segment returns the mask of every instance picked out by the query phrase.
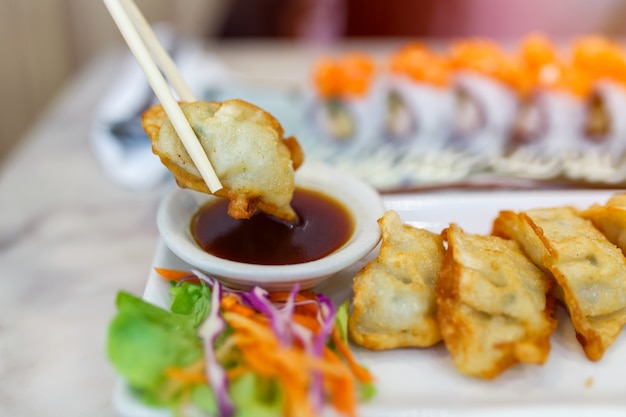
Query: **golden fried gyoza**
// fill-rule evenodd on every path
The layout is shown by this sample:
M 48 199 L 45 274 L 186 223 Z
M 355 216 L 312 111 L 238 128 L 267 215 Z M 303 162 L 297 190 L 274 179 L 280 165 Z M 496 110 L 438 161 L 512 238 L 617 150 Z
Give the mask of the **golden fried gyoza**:
M 542 364 L 547 360 L 550 349 L 550 336 L 557 325 L 553 317 L 553 300 L 550 296 L 551 280 L 527 258 L 515 242 L 494 236 L 485 236 L 466 233 L 457 225 L 452 224 L 442 233 L 449 244 L 436 288 L 439 326 L 445 343 L 458 370 L 467 375 L 490 379 L 494 378 L 509 367 L 520 362 L 536 364 Z
M 605 236 L 593 226 L 590 221 L 581 217 L 575 208 L 567 207 L 536 209 L 518 213 L 507 211 L 501 212 L 494 222 L 492 233 L 516 240 L 532 260 L 539 266 L 552 274 L 558 285 L 559 297 L 565 304 L 568 310 L 579 341 L 590 360 L 599 360 L 607 349 L 616 339 L 626 321 L 626 259 L 618 248 L 607 240 Z
M 444 248 L 441 236 L 403 223 L 399 215 L 394 211 L 387 211 L 378 222 L 382 233 L 382 241 L 378 257 L 366 264 L 356 276 L 353 285 L 353 311 L 350 316 L 348 325 L 349 333 L 354 342 L 369 349 L 386 349 L 411 346 L 422 347 L 430 346 L 441 340 L 436 320 L 436 308 L 434 288 L 444 254 Z
M 222 103 L 212 102 L 181 103 L 181 108 L 199 139 L 214 169 L 224 188 L 215 194 L 230 199 L 228 214 L 234 218 L 248 218 L 258 209 L 280 219 L 292 221 L 297 217 L 290 204 L 295 186 L 295 171 L 303 161 L 303 153 L 296 139 L 292 137 L 286 138 L 279 122 L 271 115 L 260 108 L 241 100 L 227 100 Z M 142 118 L 143 128 L 151 139 L 153 152 L 159 156 L 162 162 L 173 174 L 179 186 L 207 193 L 211 193 L 187 152 L 162 107 L 158 104 L 145 112 Z
M 618 246 L 626 256 L 626 193 L 624 194 L 617 194 L 611 197 L 604 206 L 596 204 L 581 212 L 581 216 L 588 219 L 607 237 L 609 241 Z

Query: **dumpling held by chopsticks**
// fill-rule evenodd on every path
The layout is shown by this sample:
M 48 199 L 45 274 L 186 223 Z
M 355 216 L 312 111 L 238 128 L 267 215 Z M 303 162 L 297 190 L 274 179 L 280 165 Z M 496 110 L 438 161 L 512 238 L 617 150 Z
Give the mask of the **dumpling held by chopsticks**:
M 295 170 L 303 163 L 304 155 L 295 137 L 284 138 L 284 132 L 280 124 L 273 116 L 262 109 L 242 100 L 235 99 L 222 102 L 205 102 L 181 103 L 181 108 L 196 134 L 224 188 L 214 194 L 230 199 L 228 213 L 231 217 L 241 219 L 249 218 L 258 209 L 277 218 L 290 222 L 298 218 L 290 205 L 295 187 Z M 173 174 L 179 186 L 206 193 L 210 191 L 191 159 L 162 107 L 157 104 L 145 112 L 142 118 L 143 128 L 151 139 L 153 151 Z

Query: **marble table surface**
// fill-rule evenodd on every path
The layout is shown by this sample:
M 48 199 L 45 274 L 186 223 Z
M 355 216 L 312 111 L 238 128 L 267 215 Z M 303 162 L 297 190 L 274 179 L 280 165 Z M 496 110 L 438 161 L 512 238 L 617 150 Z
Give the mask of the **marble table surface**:
M 107 361 L 105 351 L 106 328 L 114 313 L 114 299 L 119 288 L 141 295 L 158 238 L 154 214 L 160 197 L 160 190 L 136 192 L 114 185 L 105 177 L 94 159 L 88 140 L 93 109 L 115 73 L 121 51 L 104 53 L 78 74 L 64 89 L 0 168 L 0 416 L 114 416 L 111 399 L 115 378 L 114 371 Z

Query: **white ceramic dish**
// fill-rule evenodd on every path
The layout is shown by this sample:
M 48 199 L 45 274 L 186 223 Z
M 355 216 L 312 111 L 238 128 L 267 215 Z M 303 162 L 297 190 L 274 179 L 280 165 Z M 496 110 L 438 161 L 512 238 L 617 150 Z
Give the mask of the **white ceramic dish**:
M 173 188 L 162 201 L 157 214 L 157 225 L 164 242 L 179 257 L 195 267 L 218 278 L 229 286 L 235 288 L 250 288 L 256 284 L 268 290 L 290 290 L 295 283 L 299 283 L 301 289 L 307 289 L 319 284 L 332 275 L 354 263 L 371 251 L 380 240 L 380 232 L 376 221 L 382 216 L 384 209 L 381 197 L 371 186 L 351 175 L 330 166 L 318 163 L 304 163 L 296 173 L 296 185 L 302 188 L 322 192 L 343 204 L 353 216 L 354 224 L 354 232 L 345 244 L 330 254 L 321 259 L 304 263 L 287 265 L 262 265 L 248 264 L 222 259 L 208 253 L 198 246 L 190 231 L 191 218 L 203 204 L 218 198 L 209 195 L 179 188 Z
M 588 361 L 575 338 L 574 332 L 566 314 L 558 310 L 559 325 L 551 340 L 552 348 L 549 360 L 544 366 L 520 365 L 511 368 L 494 381 L 483 381 L 462 376 L 456 371 L 443 344 L 427 349 L 400 349 L 385 351 L 371 351 L 353 347 L 358 360 L 371 370 L 377 381 L 377 394 L 371 402 L 361 405 L 359 415 L 363 417 L 437 417 L 520 416 L 580 417 L 585 416 L 615 417 L 626 415 L 626 398 L 623 387 L 623 375 L 626 368 L 626 334 L 622 334 L 599 362 Z M 522 192 L 440 193 L 434 194 L 386 196 L 384 200 L 386 208 L 396 210 L 407 223 L 438 232 L 451 222 L 455 222 L 469 232 L 488 233 L 493 219 L 500 209 L 522 209 L 563 205 L 571 205 L 583 208 L 593 203 L 603 203 L 614 191 L 552 191 Z M 337 303 L 351 296 L 351 280 L 362 264 L 376 255 L 374 250 L 364 259 L 335 275 L 315 289 L 328 295 Z M 169 414 L 142 406 L 120 382 L 115 392 L 115 406 L 122 417 L 163 417 Z M 148 300 L 165 308 L 169 305 L 168 285 L 151 271 L 144 296 Z M 153 266 L 179 268 L 186 268 L 187 264 L 161 245 L 155 257 Z

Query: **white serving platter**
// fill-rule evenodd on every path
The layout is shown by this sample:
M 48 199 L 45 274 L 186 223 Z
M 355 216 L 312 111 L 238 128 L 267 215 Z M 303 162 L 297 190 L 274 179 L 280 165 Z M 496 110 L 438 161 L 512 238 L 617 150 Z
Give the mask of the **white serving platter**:
M 549 360 L 544 366 L 518 365 L 510 369 L 492 382 L 466 377 L 457 372 L 443 343 L 431 348 L 412 348 L 383 351 L 370 351 L 354 346 L 355 356 L 376 376 L 377 394 L 371 401 L 360 406 L 359 415 L 366 417 L 426 417 L 531 416 L 577 417 L 591 415 L 605 417 L 626 416 L 626 391 L 624 381 L 626 370 L 626 335 L 621 335 L 599 362 L 588 361 L 577 341 L 567 314 L 560 308 L 557 313 L 559 324 L 551 339 L 552 347 Z M 397 211 L 406 223 L 438 232 L 454 221 L 468 232 L 486 234 L 490 232 L 491 222 L 501 209 L 521 210 L 533 208 L 569 205 L 584 209 L 594 203 L 604 203 L 616 190 L 544 190 L 540 191 L 496 191 L 462 192 L 456 191 L 420 194 L 389 195 L 385 197 L 385 208 Z M 328 295 L 336 304 L 350 296 L 352 278 L 364 263 L 376 255 L 375 250 L 364 259 L 336 275 L 315 289 Z M 114 391 L 114 404 L 120 416 L 127 417 L 161 417 L 169 414 L 141 405 L 131 394 L 121 381 Z M 169 307 L 168 284 L 156 275 L 151 268 L 144 295 L 144 299 L 164 307 Z M 160 243 L 152 267 L 183 268 L 189 267 Z

